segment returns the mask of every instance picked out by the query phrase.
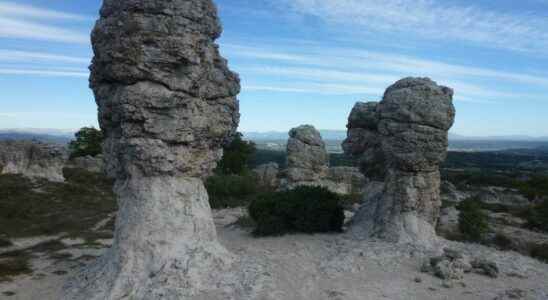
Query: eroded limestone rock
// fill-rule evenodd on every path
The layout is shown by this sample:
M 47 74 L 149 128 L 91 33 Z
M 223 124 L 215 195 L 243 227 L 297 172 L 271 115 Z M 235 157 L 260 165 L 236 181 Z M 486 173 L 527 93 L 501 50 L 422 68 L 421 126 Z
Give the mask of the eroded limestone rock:
M 287 183 L 290 188 L 301 185 L 309 185 L 327 177 L 329 166 L 329 157 L 319 131 L 310 125 L 303 125 L 293 129 L 289 133 L 290 137 L 287 144 L 287 168 L 286 172 L 287 178 Z
M 404 78 L 388 88 L 381 102 L 358 103 L 349 117 L 348 138 L 344 144 L 345 153 L 358 157 L 364 174 L 372 173 L 371 177 L 384 179 L 384 192 L 377 197 L 370 197 L 368 202 L 364 204 L 352 229 L 353 233 L 359 238 L 376 237 L 399 242 L 419 242 L 428 244 L 434 241 L 436 237 L 434 227 L 437 221 L 441 204 L 440 195 L 440 179 L 439 166 L 445 158 L 448 144 L 448 131 L 454 123 L 455 111 L 452 103 L 453 91 L 449 88 L 441 86 L 426 78 Z
M 206 192 L 201 179 L 209 175 L 222 155 L 222 145 L 235 131 L 239 120 L 237 95 L 240 89 L 238 76 L 229 70 L 214 41 L 221 35 L 221 26 L 212 0 L 180 0 L 158 1 L 134 0 L 104 0 L 101 15 L 92 33 L 94 55 L 90 81 L 99 109 L 99 121 L 105 136 L 104 150 L 107 174 L 116 179 L 115 190 L 119 200 L 119 206 L 114 243 L 108 253 L 66 286 L 66 299 L 231 299 L 237 284 L 227 278 L 234 257 L 218 243 Z
M 37 178 L 44 179 L 55 182 L 64 182 L 63 168 L 68 157 L 68 153 L 67 149 L 60 145 L 50 144 L 34 141 L 4 141 L 0 143 L 0 174 L 20 174 L 29 178 Z

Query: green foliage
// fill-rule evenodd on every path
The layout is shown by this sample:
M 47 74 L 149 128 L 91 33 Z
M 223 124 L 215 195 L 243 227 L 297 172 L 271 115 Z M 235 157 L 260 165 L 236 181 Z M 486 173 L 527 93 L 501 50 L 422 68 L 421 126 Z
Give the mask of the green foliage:
M 209 197 L 210 204 L 212 208 L 217 209 L 225 208 L 246 206 L 250 203 L 252 198 L 259 192 L 256 181 L 256 178 L 248 174 L 244 175 L 229 175 L 217 174 L 208 178 L 205 184 Z
M 544 200 L 541 204 L 532 206 L 525 215 L 528 222 L 527 226 L 530 228 L 546 232 L 548 232 L 548 200 Z
M 518 189 L 531 200 L 536 200 L 536 199 L 548 196 L 548 176 L 534 176 L 528 180 L 524 181 L 517 181 L 514 187 Z
M 261 165 L 273 162 L 278 164 L 282 168 L 286 168 L 286 153 L 283 151 L 257 149 L 255 153 L 251 156 L 249 164 L 251 168 L 254 168 Z
M 70 142 L 69 147 L 71 154 L 71 158 L 86 156 L 95 156 L 102 153 L 102 149 L 103 135 L 101 131 L 92 127 L 82 127 L 75 135 L 76 139 Z
M 251 157 L 255 153 L 256 149 L 255 144 L 252 142 L 243 140 L 241 133 L 237 133 L 234 137 L 230 144 L 228 144 L 224 149 L 223 159 L 219 163 L 217 169 L 217 173 L 228 174 L 234 174 L 241 175 L 248 171 L 248 167 Z
M 482 211 L 481 207 L 478 200 L 473 198 L 464 201 L 459 204 L 457 208 L 460 210 L 459 221 L 459 228 L 465 240 L 476 242 L 480 242 L 484 240 L 485 235 L 489 229 L 488 221 L 488 217 L 486 213 Z
M 254 234 L 261 236 L 281 235 L 294 232 L 312 233 L 319 232 L 340 232 L 344 221 L 344 212 L 337 195 L 324 188 L 318 187 L 306 187 L 302 186 L 290 191 L 263 194 L 253 201 L 249 207 L 249 215 L 257 224 Z

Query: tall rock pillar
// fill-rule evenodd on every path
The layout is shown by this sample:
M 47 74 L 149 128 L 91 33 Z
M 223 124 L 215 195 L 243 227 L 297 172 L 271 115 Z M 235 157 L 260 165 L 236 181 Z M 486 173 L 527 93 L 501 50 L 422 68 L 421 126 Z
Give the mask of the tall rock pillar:
M 427 78 L 408 78 L 398 81 L 387 89 L 381 103 L 358 103 L 349 118 L 349 136 L 344 145 L 347 153 L 359 157 L 362 169 L 367 176 L 369 170 L 373 170 L 372 174 L 384 181 L 384 191 L 375 197 L 369 197 L 356 217 L 352 232 L 360 237 L 377 237 L 396 242 L 416 242 L 424 244 L 431 244 L 436 238 L 434 227 L 437 221 L 441 204 L 440 195 L 440 177 L 439 166 L 445 160 L 448 143 L 448 130 L 452 127 L 455 116 L 455 109 L 452 103 L 453 91 L 449 88 L 441 86 Z
M 239 119 L 237 95 L 240 90 L 239 77 L 228 69 L 226 60 L 221 57 L 215 41 L 222 33 L 215 6 L 211 0 L 104 0 L 100 15 L 92 34 L 94 55 L 90 81 L 99 109 L 99 121 L 106 138 L 104 146 L 107 173 L 116 180 L 115 189 L 119 204 L 114 243 L 107 253 L 65 287 L 65 299 L 77 300 L 134 299 L 192 299 L 217 286 L 217 277 L 230 267 L 233 258 L 218 242 L 206 191 L 202 181 L 215 167 L 222 154 L 222 144 L 235 132 Z

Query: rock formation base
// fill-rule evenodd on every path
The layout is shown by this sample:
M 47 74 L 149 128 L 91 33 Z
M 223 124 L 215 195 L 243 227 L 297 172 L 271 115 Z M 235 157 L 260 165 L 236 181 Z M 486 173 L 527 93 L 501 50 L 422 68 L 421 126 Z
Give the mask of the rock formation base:
M 116 226 L 115 240 L 112 248 L 92 266 L 66 285 L 65 299 L 75 300 L 134 299 L 200 299 L 201 294 L 219 291 L 211 291 L 212 287 L 221 287 L 220 282 L 227 285 L 231 281 L 219 277 L 231 276 L 229 270 L 235 258 L 217 242 L 216 230 L 211 215 L 207 193 L 200 179 L 190 178 L 176 178 L 168 176 L 132 179 L 116 186 L 115 190 L 118 195 L 120 208 Z

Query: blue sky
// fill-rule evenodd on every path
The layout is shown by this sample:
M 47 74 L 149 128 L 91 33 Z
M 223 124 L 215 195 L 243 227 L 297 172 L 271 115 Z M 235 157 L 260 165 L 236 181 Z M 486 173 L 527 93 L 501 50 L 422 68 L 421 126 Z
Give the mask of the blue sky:
M 309 123 L 323 129 L 344 129 L 349 111 L 355 102 L 379 100 L 385 88 L 400 78 L 408 76 L 428 76 L 440 83 L 454 88 L 457 118 L 453 133 L 474 136 L 497 135 L 515 135 L 548 136 L 548 0 L 522 0 L 518 6 L 514 0 L 437 1 L 433 0 L 217 0 L 225 33 L 219 41 L 223 55 L 229 59 L 231 69 L 239 73 L 242 79 L 241 108 L 242 117 L 240 131 L 287 130 L 300 124 Z M 0 128 L 57 128 L 72 129 L 87 125 L 96 125 L 96 108 L 87 80 L 87 67 L 92 55 L 88 37 L 102 1 L 97 0 L 28 0 L 0 1 Z

